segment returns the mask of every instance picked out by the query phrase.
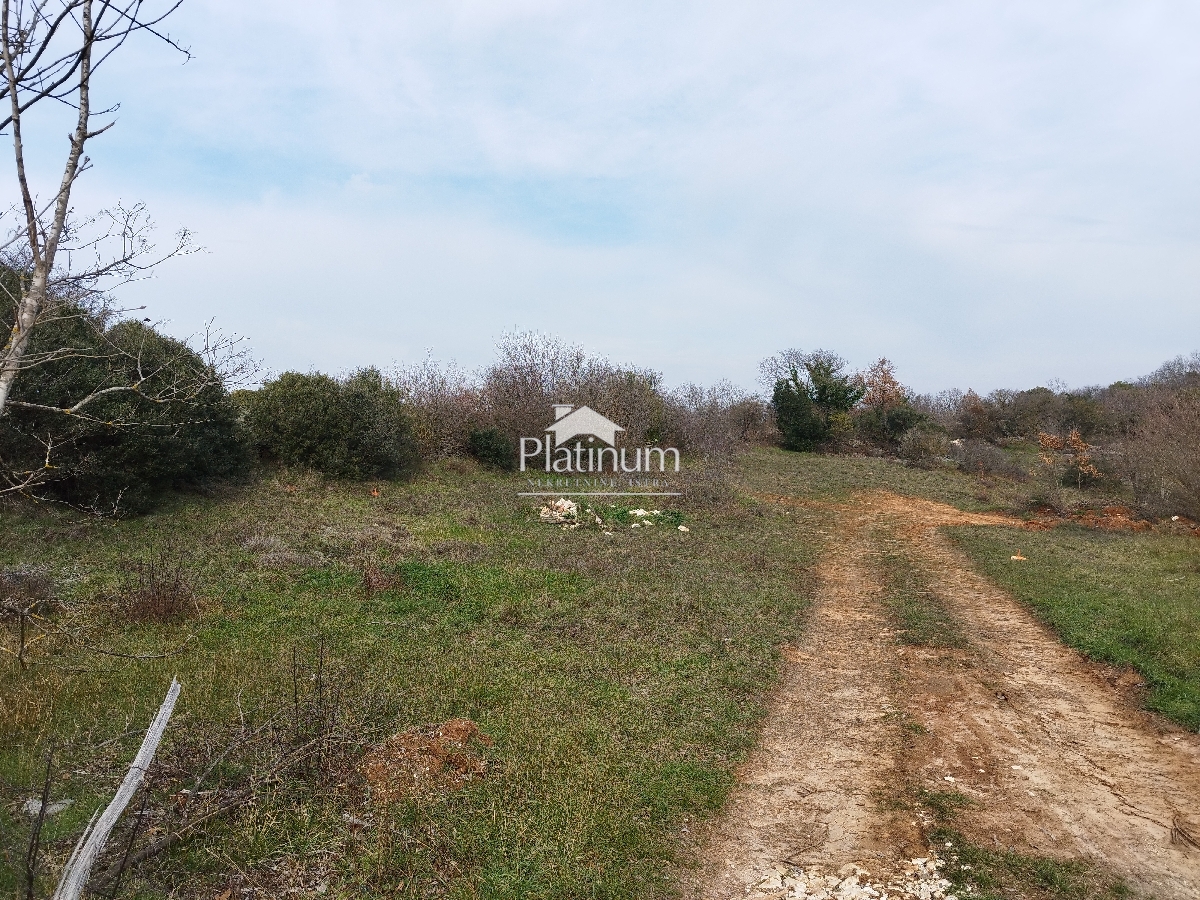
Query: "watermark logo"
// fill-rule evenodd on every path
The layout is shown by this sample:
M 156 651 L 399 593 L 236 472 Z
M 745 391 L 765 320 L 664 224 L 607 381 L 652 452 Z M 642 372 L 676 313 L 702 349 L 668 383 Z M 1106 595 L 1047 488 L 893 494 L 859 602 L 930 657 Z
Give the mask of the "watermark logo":
M 617 446 L 619 433 L 625 433 L 626 429 L 587 406 L 576 407 L 570 404 L 554 404 L 554 420 L 546 429 L 543 437 L 521 437 L 520 442 L 520 472 L 542 471 L 548 477 L 528 478 L 531 487 L 552 489 L 523 492 L 522 496 L 572 493 L 597 496 L 679 496 L 678 492 L 669 492 L 668 474 L 680 473 L 681 461 L 678 448 L 653 446 L 633 447 Z

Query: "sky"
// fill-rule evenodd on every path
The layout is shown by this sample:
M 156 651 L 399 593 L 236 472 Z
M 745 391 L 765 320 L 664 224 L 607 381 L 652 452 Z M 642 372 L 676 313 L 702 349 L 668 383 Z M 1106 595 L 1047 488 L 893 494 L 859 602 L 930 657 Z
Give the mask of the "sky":
M 985 2 L 564 2 L 521 0 L 442 2 L 186 0 L 167 30 L 193 53 L 190 61 L 150 38 L 130 43 L 95 76 L 98 102 L 120 104 L 115 127 L 88 146 L 94 165 L 76 187 L 76 210 L 86 212 L 120 202 L 146 202 L 165 245 L 178 227 L 190 228 L 204 252 L 169 262 L 119 296 L 183 337 L 209 321 L 246 337 L 267 373 L 413 364 L 429 355 L 470 369 L 486 364 L 504 332 L 537 329 L 619 362 L 657 369 L 669 384 L 725 380 L 753 389 L 759 360 L 784 348 L 833 349 L 858 368 L 886 355 L 913 389 L 1030 387 L 1054 380 L 1076 387 L 1139 376 L 1200 344 L 1200 5 L 1193 2 Z M 66 151 L 63 129 L 47 128 L 33 142 L 46 191 Z

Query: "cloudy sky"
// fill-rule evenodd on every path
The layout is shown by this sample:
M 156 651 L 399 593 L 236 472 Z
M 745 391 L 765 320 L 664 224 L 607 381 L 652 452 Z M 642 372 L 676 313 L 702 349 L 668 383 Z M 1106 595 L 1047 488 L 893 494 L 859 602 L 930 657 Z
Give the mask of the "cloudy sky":
M 166 239 L 179 226 L 191 228 L 207 251 L 174 263 L 124 295 L 183 336 L 208 319 L 247 336 L 269 371 L 403 364 L 431 354 L 472 367 L 488 361 L 494 341 L 507 330 L 537 328 L 618 360 L 658 368 L 670 383 L 727 379 L 750 388 L 760 358 L 786 347 L 835 349 L 859 367 L 884 354 L 916 389 L 1029 387 L 1056 378 L 1075 386 L 1135 376 L 1200 345 L 1200 10 L 1196 2 L 890 2 L 573 2 L 494 0 L 444 3 L 304 0 L 187 0 L 169 30 L 194 52 L 191 62 L 144 40 L 98 75 L 101 99 L 122 103 L 117 125 L 91 148 L 95 166 L 79 189 L 79 209 L 141 199 L 149 205 Z

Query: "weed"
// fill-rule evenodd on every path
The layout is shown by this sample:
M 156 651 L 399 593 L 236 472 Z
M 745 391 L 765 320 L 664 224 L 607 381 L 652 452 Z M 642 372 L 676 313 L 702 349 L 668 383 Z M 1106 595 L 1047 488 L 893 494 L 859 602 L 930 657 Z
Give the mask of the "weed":
M 166 623 L 180 621 L 197 612 L 197 597 L 192 574 L 176 550 L 165 547 L 156 553 L 130 562 L 123 577 L 121 613 L 131 621 Z

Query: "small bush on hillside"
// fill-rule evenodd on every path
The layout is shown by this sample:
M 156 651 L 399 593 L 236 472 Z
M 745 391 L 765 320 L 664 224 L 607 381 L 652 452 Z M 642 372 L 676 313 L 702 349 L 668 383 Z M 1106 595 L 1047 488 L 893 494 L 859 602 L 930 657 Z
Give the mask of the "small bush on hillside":
M 192 574 L 177 553 L 162 550 L 157 553 L 128 563 L 123 576 L 121 614 L 132 621 L 168 623 L 182 620 L 197 612 L 198 606 Z
M 884 408 L 868 408 L 858 411 L 854 418 L 858 432 L 864 440 L 890 449 L 898 447 L 904 435 L 911 430 L 926 421 L 925 416 L 906 401 Z
M 541 436 L 553 417 L 552 405 L 559 403 L 589 406 L 626 428 L 624 439 L 630 446 L 665 441 L 667 400 L 657 371 L 612 365 L 607 359 L 587 354 L 583 348 L 537 332 L 507 334 L 497 347 L 498 359 L 482 373 L 479 391 L 478 427 L 493 427 L 503 432 L 515 443 L 523 436 Z
M 368 367 L 342 380 L 318 373 L 287 372 L 247 397 L 247 418 L 260 454 L 266 459 L 290 465 L 307 466 L 334 477 L 358 480 L 373 477 L 398 477 L 416 470 L 418 453 L 398 388 L 385 382 L 379 371 Z
M 887 358 L 880 358 L 861 377 L 863 392 L 860 406 L 855 412 L 854 417 L 856 429 L 862 440 L 889 450 L 895 450 L 904 434 L 926 419 L 925 415 L 911 404 L 909 392 L 895 377 L 893 364 Z
M 662 444 L 701 455 L 726 454 L 744 442 L 772 437 L 773 424 L 765 403 L 725 383 L 708 389 L 689 385 L 667 392 L 657 371 L 617 365 L 552 336 L 531 332 L 506 334 L 497 347 L 497 360 L 476 375 L 431 361 L 398 371 L 393 383 L 405 399 L 423 455 L 434 457 L 465 453 L 476 455 L 472 442 L 473 432 L 496 432 L 516 447 L 521 436 L 541 437 L 553 416 L 552 405 L 563 403 L 590 407 L 623 426 L 626 445 Z
M 503 470 L 513 470 L 516 466 L 516 446 L 504 433 L 496 428 L 476 429 L 470 432 L 468 440 L 468 452 L 480 462 Z
M 751 396 L 727 381 L 710 388 L 689 384 L 670 393 L 666 399 L 664 443 L 704 456 L 729 455 L 740 445 L 751 443 L 776 442 L 770 408 L 758 398 Z
M 428 357 L 422 363 L 401 369 L 395 373 L 392 382 L 403 398 L 420 455 L 425 459 L 437 459 L 466 452 L 471 431 L 480 427 L 481 407 L 478 386 L 472 376 L 453 364 L 443 365 Z
M 1125 463 L 1139 504 L 1149 512 L 1162 515 L 1181 514 L 1200 521 L 1200 374 L 1197 387 L 1164 385 L 1155 385 L 1144 389 L 1136 421 L 1124 446 Z
M 963 471 L 978 475 L 998 475 L 1021 481 L 1028 479 L 1029 473 L 1009 455 L 1000 448 L 984 441 L 961 439 L 952 443 L 952 457 Z
M 924 468 L 936 466 L 939 462 L 948 458 L 951 450 L 949 438 L 943 429 L 930 425 L 922 425 L 907 430 L 900 439 L 898 443 L 897 453 L 900 457 L 913 465 Z
M 25 370 L 14 382 L 12 399 L 49 408 L 44 410 L 10 405 L 0 423 L 0 466 L 8 473 L 44 470 L 43 480 L 28 492 L 37 497 L 104 512 L 138 512 L 148 510 L 171 489 L 199 487 L 246 473 L 252 458 L 232 400 L 210 365 L 188 346 L 138 321 L 108 319 L 79 306 L 64 304 L 34 332 L 29 353 L 31 359 L 66 346 L 75 352 Z M 93 393 L 109 388 L 120 389 L 99 397 L 75 414 L 61 412 Z M 49 469 L 45 465 L 50 444 Z
M 772 400 L 778 429 L 781 436 L 781 443 L 784 449 L 803 452 L 812 452 L 827 437 L 828 425 L 814 404 L 807 385 L 801 381 L 797 372 L 793 371 L 791 378 L 779 380 L 775 385 Z

